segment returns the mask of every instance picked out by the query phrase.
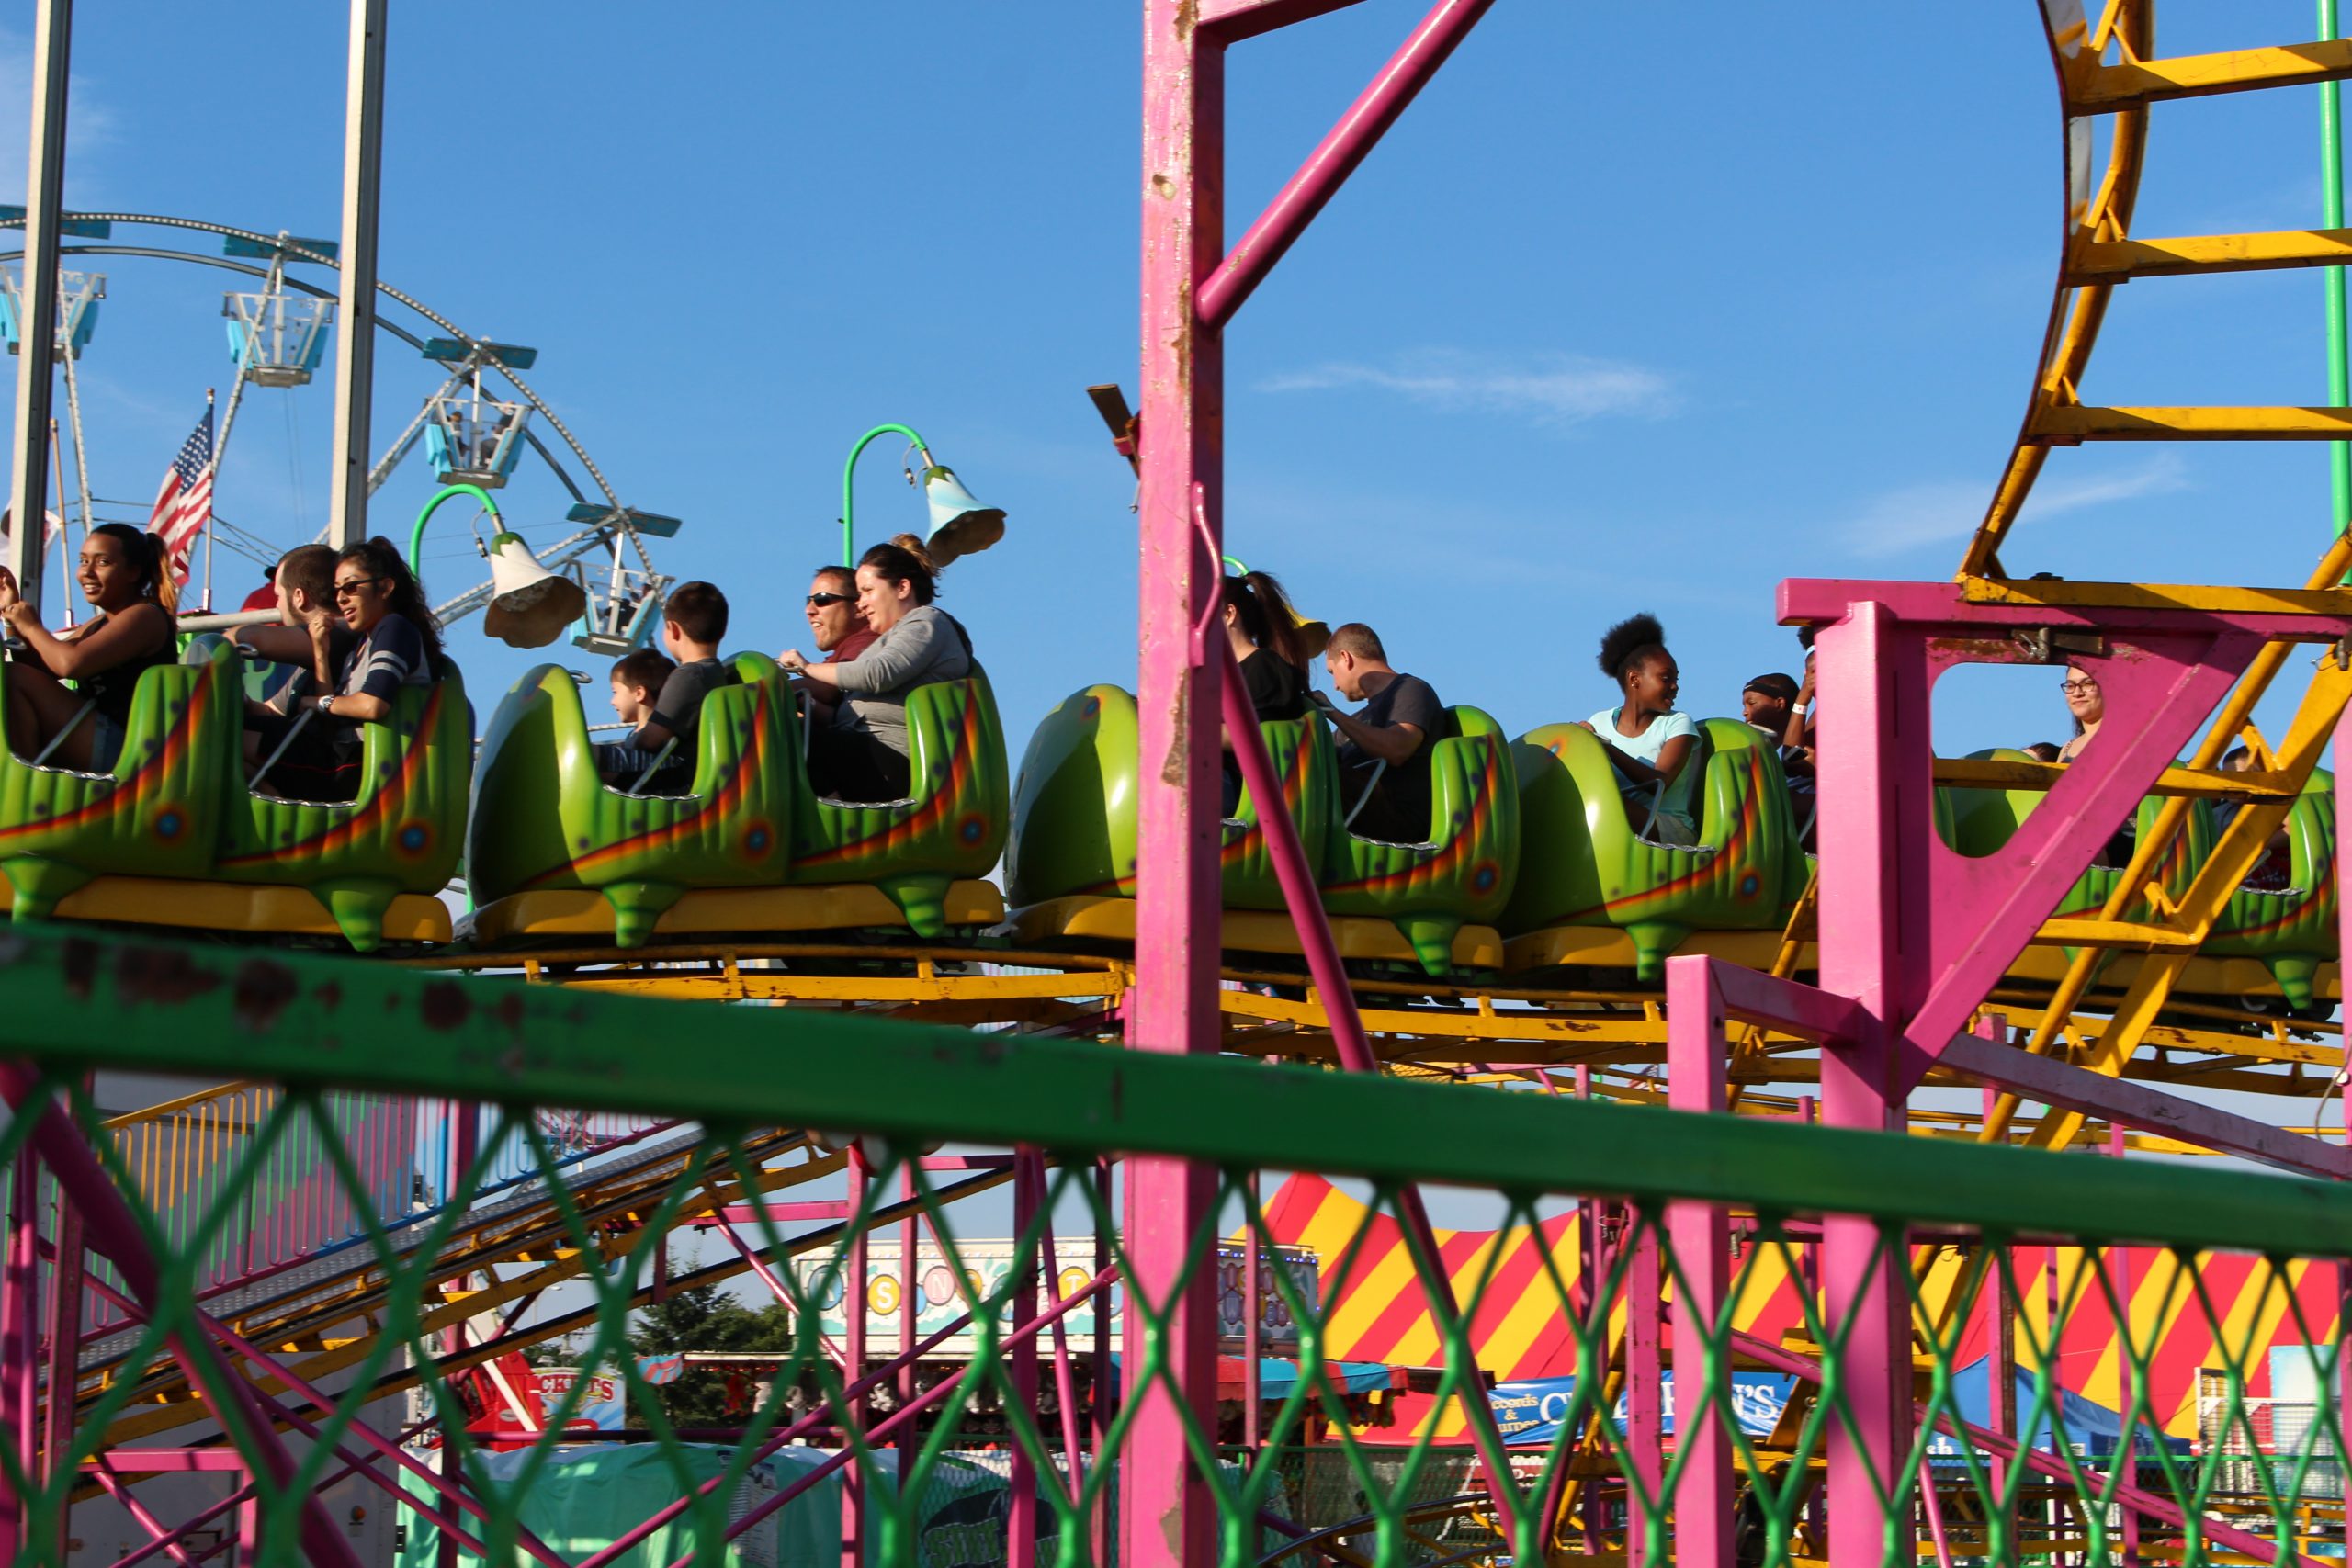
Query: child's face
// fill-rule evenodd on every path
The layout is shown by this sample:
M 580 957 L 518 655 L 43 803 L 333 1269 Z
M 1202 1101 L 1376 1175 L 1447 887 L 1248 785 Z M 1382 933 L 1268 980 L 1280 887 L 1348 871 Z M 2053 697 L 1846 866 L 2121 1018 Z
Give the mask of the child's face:
M 647 706 L 647 690 L 642 686 L 628 686 L 616 677 L 611 683 L 611 705 L 618 720 L 634 725 L 643 722 Z

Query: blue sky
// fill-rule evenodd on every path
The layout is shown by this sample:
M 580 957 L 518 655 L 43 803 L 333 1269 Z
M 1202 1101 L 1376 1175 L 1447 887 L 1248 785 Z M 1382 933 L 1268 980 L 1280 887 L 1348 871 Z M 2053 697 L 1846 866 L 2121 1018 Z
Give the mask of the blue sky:
M 2058 119 L 2033 6 L 1618 8 L 1503 0 L 1228 333 L 1229 548 L 1283 577 L 1313 615 L 1375 625 L 1399 663 L 1521 731 L 1611 701 L 1591 657 L 1605 625 L 1638 608 L 1665 619 L 1694 712 L 1733 713 L 1747 676 L 1797 664 L 1770 597 L 1781 576 L 1944 577 L 1991 488 L 2023 407 L 2059 244 Z M 392 21 L 382 275 L 474 333 L 540 349 L 535 381 L 632 504 L 687 520 L 660 565 L 728 587 L 741 645 L 798 643 L 806 570 L 833 550 L 839 463 L 867 424 L 908 421 L 1012 524 L 1002 546 L 950 571 L 944 602 L 976 634 L 1016 749 L 1046 707 L 1090 680 L 1134 681 L 1134 488 L 1080 393 L 1090 381 L 1135 382 L 1139 6 L 1102 0 L 822 7 L 717 4 L 684 10 L 398 1 Z M 336 6 L 82 8 L 69 202 L 323 235 L 335 232 L 344 42 Z M 2327 532 L 2323 449 L 2279 446 L 2063 450 L 2008 559 L 2013 570 L 2162 581 L 2300 581 Z M 2315 276 L 2140 281 L 2120 295 L 2084 396 L 2104 402 L 2319 402 L 2325 384 Z M 228 387 L 214 270 L 113 258 L 107 305 L 84 370 L 98 493 L 144 501 L 211 386 Z M 2311 226 L 2319 220 L 2315 92 L 2160 107 L 2140 228 L 2150 234 Z M 1237 233 L 1421 12 L 1419 0 L 1367 0 L 1351 12 L 1241 47 L 1233 57 L 1230 222 Z M 251 396 L 220 482 L 224 514 L 289 541 L 323 520 L 330 389 Z M 1945 685 L 1937 737 L 1946 750 L 2061 737 L 2064 716 L 2049 671 L 1963 672 Z M 2309 38 L 2301 2 L 2177 0 L 2161 42 L 2169 53 Z M 0 184 L 19 185 L 28 7 L 0 46 Z M 866 538 L 922 519 L 887 444 L 861 469 Z M 379 446 L 432 386 L 430 368 L 389 342 L 379 348 Z M 454 642 L 483 708 L 528 660 L 484 640 L 469 621 Z M 432 482 L 413 459 L 377 498 L 377 529 L 402 536 Z M 514 520 L 547 534 L 563 497 L 535 476 L 507 492 Z M 451 515 L 427 565 L 441 593 L 474 578 Z

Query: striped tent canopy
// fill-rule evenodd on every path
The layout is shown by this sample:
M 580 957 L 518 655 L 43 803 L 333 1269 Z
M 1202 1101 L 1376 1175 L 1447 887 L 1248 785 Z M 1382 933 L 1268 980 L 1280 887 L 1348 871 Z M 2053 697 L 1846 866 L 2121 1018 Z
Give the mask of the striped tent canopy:
M 2019 1304 L 2015 1352 L 2019 1369 L 2038 1373 L 2057 1321 L 2056 1370 L 2064 1388 L 2113 1410 L 2131 1404 L 2114 1303 L 2128 1301 L 2132 1343 L 2150 1348 L 2145 1409 L 2170 1437 L 2196 1437 L 2200 1371 L 2242 1367 L 2248 1398 L 2269 1396 L 2273 1349 L 2334 1341 L 2340 1290 L 2335 1265 L 2296 1260 L 2279 1264 L 2244 1254 L 2184 1255 L 2150 1247 L 2083 1248 L 2020 1246 L 2012 1249 Z M 1396 1221 L 1317 1176 L 1289 1179 L 1267 1204 L 1270 1231 L 1278 1242 L 1312 1248 L 1319 1261 L 1327 1356 L 1408 1367 L 1443 1364 L 1443 1343 Z M 1466 1326 L 1479 1368 L 1499 1382 L 1566 1376 L 1577 1371 L 1577 1335 L 1567 1302 L 1580 1280 L 1580 1213 L 1571 1211 L 1507 1231 L 1437 1230 L 1436 1237 L 1458 1312 L 1492 1269 L 1492 1279 Z M 1751 1246 L 1737 1263 L 1736 1327 L 1772 1344 L 1804 1337 L 1801 1286 L 1788 1268 L 1795 1249 Z M 1953 1247 L 1915 1248 L 1927 1311 L 1942 1317 L 1959 1292 L 1973 1291 L 1967 1321 L 1959 1326 L 1951 1364 L 1962 1368 L 1991 1350 L 1994 1289 L 1970 1280 L 1971 1259 Z M 1401 1438 L 1434 1424 L 1439 1439 L 1468 1437 L 1458 1402 L 1411 1394 L 1391 1408 L 1387 1436 Z

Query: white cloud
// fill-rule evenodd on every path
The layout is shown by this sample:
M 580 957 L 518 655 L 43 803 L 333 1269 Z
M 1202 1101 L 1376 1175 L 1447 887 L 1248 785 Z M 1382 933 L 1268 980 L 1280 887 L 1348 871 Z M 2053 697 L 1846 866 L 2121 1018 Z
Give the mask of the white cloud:
M 23 204 L 28 159 L 32 62 L 30 39 L 23 33 L 0 28 L 0 202 Z M 93 178 L 92 157 L 115 140 L 119 118 L 86 77 L 74 71 L 68 83 L 67 206 L 87 209 L 100 205 L 97 182 Z
M 1432 351 L 1400 356 L 1386 365 L 1339 361 L 1261 381 L 1259 390 L 1277 393 L 1358 388 L 1394 393 L 1430 406 L 1526 416 L 1545 426 L 1566 427 L 1607 415 L 1657 417 L 1672 412 L 1676 400 L 1668 378 L 1640 366 L 1575 355 L 1549 355 L 1520 361 L 1448 351 Z
M 1932 481 L 1907 486 L 1883 493 L 1867 502 L 1843 532 L 1855 553 L 1867 557 L 1888 557 L 1920 546 L 1966 537 L 1981 523 L 1991 497 L 1990 479 L 1983 481 Z M 2188 469 L 2177 455 L 2163 452 L 2130 469 L 2040 481 L 2028 499 L 2021 523 L 2188 488 Z

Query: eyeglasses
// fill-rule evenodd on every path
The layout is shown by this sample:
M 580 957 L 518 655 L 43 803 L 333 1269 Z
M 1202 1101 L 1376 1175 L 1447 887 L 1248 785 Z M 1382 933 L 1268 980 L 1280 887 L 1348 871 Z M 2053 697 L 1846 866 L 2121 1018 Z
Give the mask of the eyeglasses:
M 822 592 L 809 593 L 805 601 L 808 605 L 813 607 L 827 607 L 834 604 L 853 602 L 854 595 Z
M 356 596 L 363 588 L 374 586 L 385 580 L 379 578 L 371 577 L 335 582 L 333 586 L 333 595 L 338 601 Z
M 2079 678 L 2062 681 L 2061 689 L 2063 693 L 2069 695 L 2087 694 L 2098 690 L 2098 682 L 2093 678 Z

